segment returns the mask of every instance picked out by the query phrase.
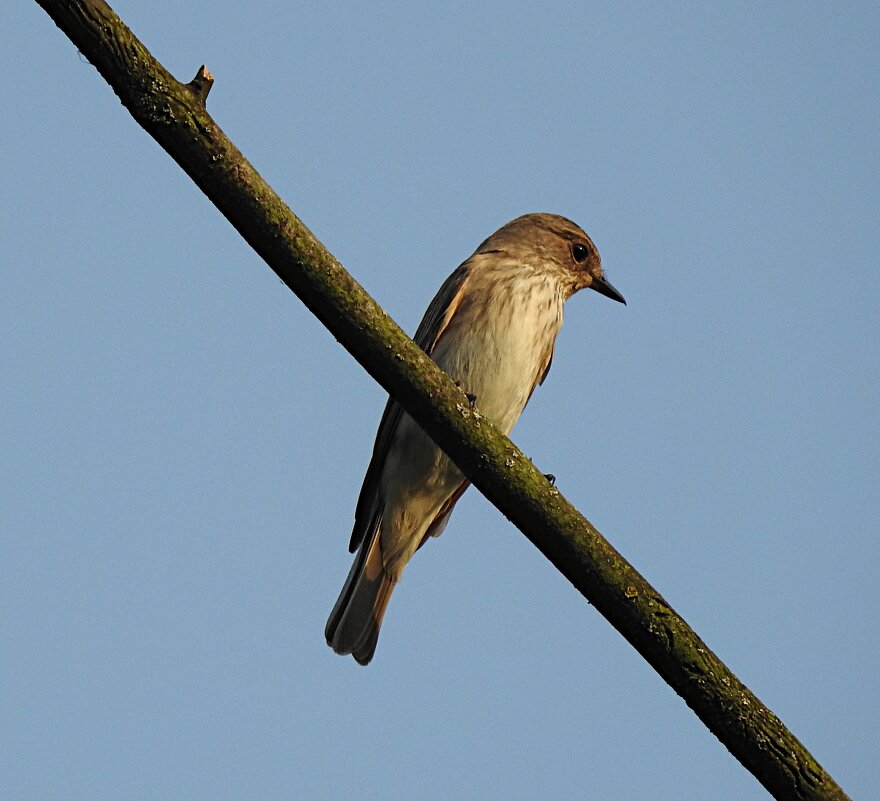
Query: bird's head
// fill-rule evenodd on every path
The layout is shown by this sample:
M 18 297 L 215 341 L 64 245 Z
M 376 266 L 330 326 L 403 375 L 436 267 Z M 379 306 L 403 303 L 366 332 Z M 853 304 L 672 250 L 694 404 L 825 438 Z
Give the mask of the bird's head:
M 533 265 L 541 269 L 549 269 L 560 278 L 570 294 L 584 288 L 590 288 L 607 297 L 625 304 L 625 299 L 605 278 L 598 250 L 590 238 L 578 225 L 562 216 L 545 213 L 533 213 L 516 218 L 502 227 L 480 245 L 476 253 L 505 252 L 522 263 Z

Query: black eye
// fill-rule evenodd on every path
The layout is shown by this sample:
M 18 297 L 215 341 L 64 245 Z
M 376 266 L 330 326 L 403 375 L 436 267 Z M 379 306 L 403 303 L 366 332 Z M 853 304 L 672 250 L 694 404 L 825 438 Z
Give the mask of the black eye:
M 587 259 L 589 252 L 587 247 L 581 243 L 576 243 L 572 245 L 571 252 L 573 257 L 576 262 L 581 263 Z

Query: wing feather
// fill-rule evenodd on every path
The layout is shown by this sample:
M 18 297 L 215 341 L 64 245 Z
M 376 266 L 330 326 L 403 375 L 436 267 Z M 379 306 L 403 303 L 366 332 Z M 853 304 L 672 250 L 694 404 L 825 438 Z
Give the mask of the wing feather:
M 554 352 L 554 343 L 551 341 L 540 363 L 540 367 L 532 384 L 526 403 L 528 402 L 537 387 L 543 384 L 544 381 L 549 373 L 552 363 Z
M 403 410 L 393 398 L 388 398 L 377 432 L 372 455 L 359 496 L 355 513 L 355 520 L 348 549 L 353 552 L 365 541 L 369 541 L 380 517 L 379 511 L 382 502 L 379 493 L 379 485 L 382 470 Z M 432 353 L 460 304 L 465 284 L 472 270 L 471 259 L 458 267 L 446 280 L 431 302 L 416 332 L 414 340 L 428 355 Z

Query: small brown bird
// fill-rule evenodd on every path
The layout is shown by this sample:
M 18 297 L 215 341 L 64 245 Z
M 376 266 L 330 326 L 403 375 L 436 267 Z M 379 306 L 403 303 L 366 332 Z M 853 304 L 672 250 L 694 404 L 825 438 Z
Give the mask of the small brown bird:
M 584 231 L 565 217 L 543 213 L 524 215 L 508 223 L 483 242 L 472 255 L 449 276 L 430 305 L 416 333 L 415 342 L 471 396 L 475 396 L 479 410 L 506 434 L 510 432 L 536 387 L 543 382 L 551 366 L 555 340 L 563 321 L 563 302 L 586 286 L 623 304 L 625 298 L 605 279 L 597 249 Z M 413 554 L 429 537 L 441 535 L 454 506 L 470 483 L 445 454 L 393 399 L 389 399 L 380 423 L 372 455 L 356 508 L 350 551 L 359 551 L 324 631 L 327 642 L 338 654 L 352 654 L 358 663 L 366 665 L 373 657 L 383 616 L 393 590 Z

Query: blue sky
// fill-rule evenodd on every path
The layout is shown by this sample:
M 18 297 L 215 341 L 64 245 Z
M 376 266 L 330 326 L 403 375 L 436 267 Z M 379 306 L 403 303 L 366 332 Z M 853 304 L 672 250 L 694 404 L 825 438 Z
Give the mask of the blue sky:
M 322 628 L 350 564 L 345 544 L 385 395 L 251 251 L 165 154 L 133 122 L 110 90 L 34 2 L 0 10 L 7 41 L 2 51 L 4 268 L 0 273 L 0 433 L 0 609 L 0 792 L 9 799 L 449 799 L 764 799 L 766 794 L 647 665 L 476 490 L 462 499 L 444 536 L 419 552 L 393 600 L 374 662 L 365 670 L 325 647 Z M 514 432 L 514 439 L 793 731 L 853 797 L 869 797 L 879 786 L 877 590 L 880 448 L 878 354 L 880 159 L 877 92 L 880 15 L 875 4 L 495 4 L 257 5 L 118 2 L 113 6 L 167 68 L 187 82 L 204 62 L 217 78 L 208 107 L 222 128 L 354 276 L 411 333 L 444 277 L 499 225 L 526 211 L 550 211 L 572 217 L 590 233 L 627 308 L 587 292 L 571 300 L 551 373 Z

